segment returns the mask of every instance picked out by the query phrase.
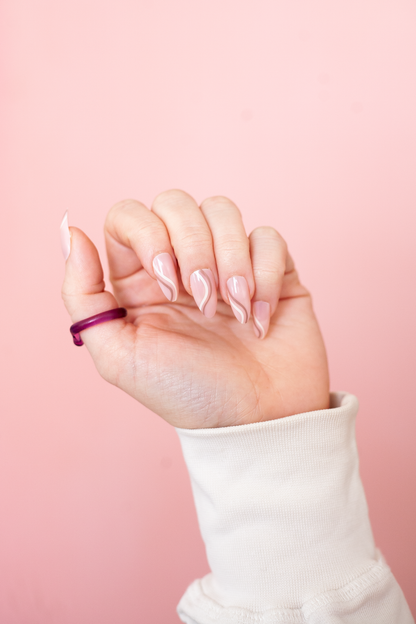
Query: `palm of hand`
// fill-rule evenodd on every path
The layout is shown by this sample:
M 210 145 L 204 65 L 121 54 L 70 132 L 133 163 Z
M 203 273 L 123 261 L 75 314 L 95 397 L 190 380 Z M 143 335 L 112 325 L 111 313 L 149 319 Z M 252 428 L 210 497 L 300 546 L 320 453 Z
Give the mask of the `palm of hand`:
M 129 321 L 117 345 L 108 344 L 103 376 L 114 383 L 176 427 L 187 428 L 219 427 L 271 420 L 314 409 L 327 408 L 329 399 L 328 376 L 325 349 L 308 293 L 299 282 L 296 270 L 285 275 L 277 311 L 272 317 L 267 338 L 261 341 L 254 336 L 251 324 L 242 325 L 235 319 L 229 306 L 219 299 L 216 316 L 206 320 L 183 287 L 177 302 L 168 304 L 161 294 L 158 285 L 143 271 L 139 277 L 140 289 L 123 286 L 123 292 L 116 292 L 117 299 L 129 302 Z M 140 302 L 136 299 L 134 292 L 140 292 Z

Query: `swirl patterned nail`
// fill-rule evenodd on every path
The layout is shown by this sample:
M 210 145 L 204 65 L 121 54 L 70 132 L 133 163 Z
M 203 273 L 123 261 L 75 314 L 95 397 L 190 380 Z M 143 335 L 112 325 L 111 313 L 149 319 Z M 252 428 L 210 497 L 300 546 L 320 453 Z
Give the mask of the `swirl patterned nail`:
M 235 316 L 240 323 L 244 324 L 248 322 L 250 315 L 250 299 L 248 285 L 246 279 L 241 276 L 235 276 L 228 279 L 227 282 L 228 295 L 230 304 Z
M 256 337 L 260 339 L 264 339 L 268 331 L 270 322 L 270 306 L 269 302 L 259 301 L 254 302 L 252 307 L 253 317 L 253 329 Z
M 208 318 L 211 318 L 215 315 L 217 303 L 217 291 L 214 276 L 210 269 L 200 269 L 193 272 L 190 277 L 190 282 L 192 293 L 197 304 L 202 313 Z
M 170 253 L 161 253 L 154 258 L 153 263 L 153 267 L 157 280 L 162 291 L 166 297 L 171 303 L 177 300 L 179 288 L 175 267 Z

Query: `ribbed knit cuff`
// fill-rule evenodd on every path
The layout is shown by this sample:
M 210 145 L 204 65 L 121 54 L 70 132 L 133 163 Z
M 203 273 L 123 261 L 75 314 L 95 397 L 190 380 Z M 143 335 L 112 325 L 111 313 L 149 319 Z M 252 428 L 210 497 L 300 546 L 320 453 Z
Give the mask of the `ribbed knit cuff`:
M 262 613 L 283 609 L 296 610 L 316 596 L 333 588 L 341 588 L 358 578 L 374 572 L 381 564 L 375 549 L 364 494 L 359 475 L 355 433 L 355 419 L 358 409 L 358 400 L 348 393 L 332 393 L 330 409 L 305 413 L 267 422 L 213 429 L 177 429 L 191 481 L 200 527 L 212 573 L 190 585 L 177 608 L 184 621 L 213 622 L 244 621 L 231 615 L 237 607 L 248 613 Z

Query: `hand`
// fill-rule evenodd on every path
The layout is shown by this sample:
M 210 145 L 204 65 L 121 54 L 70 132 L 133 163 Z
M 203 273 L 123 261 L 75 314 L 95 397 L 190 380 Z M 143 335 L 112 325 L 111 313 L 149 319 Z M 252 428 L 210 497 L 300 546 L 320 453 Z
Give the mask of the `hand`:
M 82 332 L 82 338 L 100 374 L 176 427 L 185 428 L 219 427 L 265 421 L 329 407 L 329 380 L 325 350 L 308 291 L 301 285 L 285 242 L 274 228 L 258 227 L 247 237 L 238 208 L 224 196 L 205 199 L 200 208 L 188 194 L 173 189 L 156 197 L 150 212 L 142 203 L 130 200 L 119 203 L 110 210 L 106 220 L 105 233 L 113 295 L 105 290 L 102 268 L 96 247 L 80 229 L 70 228 L 71 239 L 62 296 L 73 323 L 119 305 L 128 309 L 128 318 L 103 323 Z M 220 294 L 215 315 L 217 284 Z M 249 319 L 251 302 L 255 323 Z M 200 311 L 191 293 L 205 312 Z

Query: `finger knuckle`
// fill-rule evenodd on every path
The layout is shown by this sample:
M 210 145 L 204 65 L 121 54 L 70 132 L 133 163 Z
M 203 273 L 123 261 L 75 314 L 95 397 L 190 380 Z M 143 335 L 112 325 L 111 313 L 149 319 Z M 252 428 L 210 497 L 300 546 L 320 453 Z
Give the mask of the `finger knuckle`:
M 106 224 L 113 223 L 118 218 L 120 214 L 133 209 L 137 208 L 141 204 L 137 200 L 131 199 L 126 199 L 117 203 L 111 208 L 107 214 L 106 220 Z
M 242 253 L 246 254 L 248 251 L 248 240 L 240 237 L 235 237 L 225 236 L 218 239 L 215 246 L 217 251 L 223 254 L 226 253 Z
M 74 293 L 69 290 L 66 284 L 63 284 L 61 291 L 61 298 L 63 302 L 66 309 L 70 316 L 75 312 L 77 305 L 77 300 L 75 295 L 74 297 Z
M 123 229 L 123 224 L 125 227 L 129 213 L 133 214 L 138 208 L 142 206 L 138 201 L 131 199 L 126 199 L 114 205 L 110 210 L 107 215 L 104 228 L 105 232 L 112 234 L 116 232 L 120 233 Z
M 260 235 L 274 237 L 279 237 L 279 233 L 277 231 L 273 226 L 266 225 L 264 226 L 259 226 L 254 229 L 251 234 L 251 236 L 256 236 Z
M 262 239 L 268 239 L 274 242 L 278 242 L 285 247 L 287 247 L 286 241 L 284 239 L 281 235 L 274 227 L 270 226 L 259 226 L 252 231 L 250 235 L 250 239 L 255 239 L 253 240 Z
M 133 245 L 136 240 L 136 242 L 155 241 L 160 241 L 160 239 L 165 239 L 165 231 L 163 225 L 149 221 L 141 221 L 133 224 L 130 230 L 127 234 L 127 238 L 129 242 Z
M 213 196 L 206 199 L 201 203 L 201 209 L 205 212 L 215 213 L 216 212 L 222 212 L 225 210 L 232 210 L 240 214 L 241 214 L 239 209 L 230 199 L 224 196 L 219 195 L 217 196 Z
M 279 265 L 269 264 L 270 265 L 253 268 L 253 273 L 256 281 L 260 281 L 263 283 L 273 284 L 279 281 L 283 278 L 284 272 L 284 267 Z
M 67 306 L 68 298 L 68 294 L 66 291 L 65 287 L 63 286 L 61 290 L 61 298 L 65 306 L 66 308 Z
M 196 225 L 194 226 L 190 224 L 183 229 L 183 230 L 177 237 L 177 241 L 182 245 L 186 244 L 190 244 L 194 247 L 204 247 L 212 245 L 212 241 L 211 236 L 208 230 Z
M 115 205 L 110 211 L 107 217 L 106 230 L 116 236 L 116 238 L 124 240 L 130 243 L 139 238 L 148 237 L 149 239 L 163 237 L 165 232 L 164 227 L 157 219 L 152 218 L 150 212 L 147 208 L 139 212 L 138 208 L 142 209 L 144 206 L 139 202 L 135 200 L 125 200 Z
M 171 189 L 163 192 L 157 195 L 152 204 L 152 209 L 156 212 L 160 210 L 176 208 L 182 205 L 189 200 L 193 200 L 189 194 L 184 191 L 180 189 Z

